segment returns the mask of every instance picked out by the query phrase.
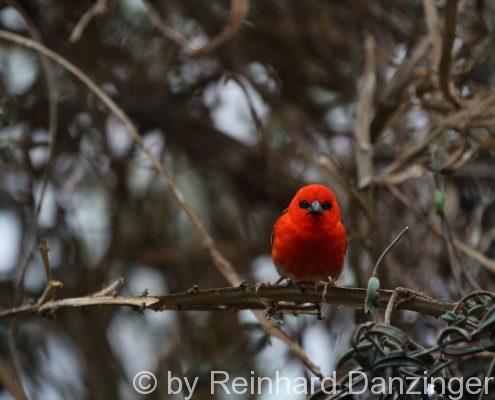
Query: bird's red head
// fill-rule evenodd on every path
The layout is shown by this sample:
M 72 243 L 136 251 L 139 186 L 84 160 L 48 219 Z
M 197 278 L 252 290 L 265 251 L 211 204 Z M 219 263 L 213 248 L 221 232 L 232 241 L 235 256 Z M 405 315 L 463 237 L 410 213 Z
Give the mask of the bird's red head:
M 334 194 L 328 187 L 318 184 L 311 184 L 300 189 L 293 198 L 288 208 L 288 212 L 293 222 L 301 224 L 311 224 L 326 223 L 340 221 L 341 217 L 340 213 L 340 209 Z

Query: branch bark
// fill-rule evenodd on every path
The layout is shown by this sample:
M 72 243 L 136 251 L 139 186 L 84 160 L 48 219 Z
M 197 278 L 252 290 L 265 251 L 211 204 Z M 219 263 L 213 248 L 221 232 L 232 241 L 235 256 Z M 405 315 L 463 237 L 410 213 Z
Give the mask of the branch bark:
M 237 311 L 246 309 L 259 310 L 267 309 L 267 303 L 271 308 L 296 314 L 300 311 L 305 311 L 316 307 L 304 303 L 312 303 L 317 304 L 322 302 L 323 287 L 315 288 L 313 284 L 299 286 L 282 286 L 261 288 L 257 294 L 254 286 L 229 287 L 187 291 L 174 294 L 158 296 L 98 296 L 92 295 L 48 301 L 41 305 L 37 304 L 32 304 L 0 311 L 0 319 L 40 314 L 49 316 L 58 310 L 66 308 L 77 308 L 101 306 L 127 306 L 139 311 L 147 309 L 157 311 L 175 310 L 180 311 L 224 311 L 228 310 Z M 432 298 L 422 293 L 404 289 L 396 294 L 396 308 L 413 311 L 426 315 L 438 317 L 455 306 L 455 303 L 440 301 Z M 327 304 L 343 306 L 359 309 L 363 307 L 366 295 L 366 289 L 354 288 L 333 287 L 328 289 L 325 298 Z M 378 309 L 385 309 L 394 291 L 381 289 Z

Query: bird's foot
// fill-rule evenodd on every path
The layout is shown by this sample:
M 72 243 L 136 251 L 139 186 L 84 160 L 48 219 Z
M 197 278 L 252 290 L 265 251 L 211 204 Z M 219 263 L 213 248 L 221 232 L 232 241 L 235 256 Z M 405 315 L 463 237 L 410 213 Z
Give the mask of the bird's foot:
M 296 288 L 297 288 L 302 292 L 306 291 L 309 288 L 307 287 L 314 284 L 316 288 L 316 286 L 318 282 L 316 282 L 312 280 L 299 280 L 295 281 L 292 281 L 291 284 L 293 286 Z
M 288 287 L 292 285 L 293 282 L 292 279 L 285 277 L 280 277 L 274 284 L 274 286 L 284 287 Z M 286 280 L 285 281 L 285 282 L 282 281 Z
M 328 281 L 324 283 L 324 287 L 322 295 L 322 300 L 325 304 L 326 302 L 326 298 L 328 291 L 329 287 L 335 287 L 335 282 L 333 278 L 329 276 L 328 279 Z
M 271 288 L 272 286 L 270 282 L 265 282 L 261 281 L 256 283 L 254 289 L 255 287 L 255 293 L 256 295 L 259 294 L 260 291 L 265 288 Z
M 281 277 L 278 279 L 273 283 L 268 282 L 264 282 L 262 281 L 255 284 L 255 291 L 257 295 L 261 289 L 266 288 L 270 288 L 278 286 L 279 287 L 288 287 L 292 285 L 293 283 L 292 279 L 284 277 Z
M 242 280 L 238 285 L 237 287 L 239 288 L 243 288 L 243 289 L 247 288 L 247 282 L 244 280 Z

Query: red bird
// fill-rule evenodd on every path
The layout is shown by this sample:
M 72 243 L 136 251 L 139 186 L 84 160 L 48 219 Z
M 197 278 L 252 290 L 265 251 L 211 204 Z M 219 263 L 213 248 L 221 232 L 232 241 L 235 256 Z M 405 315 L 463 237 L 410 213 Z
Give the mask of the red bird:
M 312 184 L 302 188 L 296 193 L 289 206 L 282 214 L 275 224 L 272 235 L 272 259 L 281 277 L 299 281 L 328 281 L 332 283 L 337 280 L 342 271 L 344 258 L 347 246 L 347 240 L 346 231 L 342 221 L 339 206 L 333 192 L 325 186 L 317 184 Z

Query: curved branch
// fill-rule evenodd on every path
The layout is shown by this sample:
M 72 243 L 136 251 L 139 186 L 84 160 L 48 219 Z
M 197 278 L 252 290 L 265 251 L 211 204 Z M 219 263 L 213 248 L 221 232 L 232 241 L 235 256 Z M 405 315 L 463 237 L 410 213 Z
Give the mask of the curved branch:
M 213 38 L 201 48 L 197 49 L 192 49 L 183 37 L 165 24 L 157 10 L 154 7 L 149 0 L 142 0 L 147 9 L 149 17 L 153 23 L 160 31 L 164 37 L 176 43 L 191 57 L 200 57 L 207 56 L 229 39 L 237 32 L 248 14 L 249 8 L 249 0 L 231 0 L 231 10 L 229 22 L 225 27 L 223 31 Z

